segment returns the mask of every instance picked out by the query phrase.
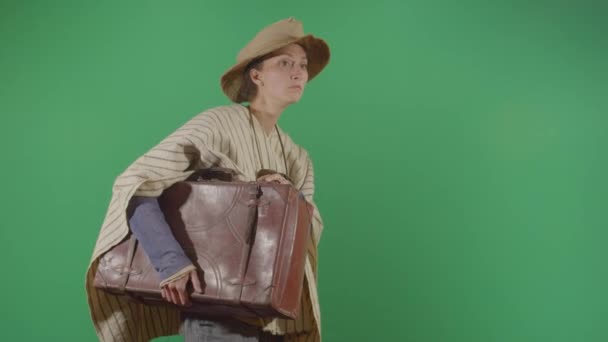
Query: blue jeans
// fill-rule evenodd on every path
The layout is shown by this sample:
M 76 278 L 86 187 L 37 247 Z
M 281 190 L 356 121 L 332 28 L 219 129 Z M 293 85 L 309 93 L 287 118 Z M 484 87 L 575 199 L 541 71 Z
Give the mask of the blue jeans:
M 208 318 L 193 314 L 182 313 L 181 326 L 181 333 L 183 334 L 185 342 L 279 342 L 283 341 L 283 336 L 270 334 L 262 331 L 257 327 L 249 325 L 241 321 L 231 318 Z

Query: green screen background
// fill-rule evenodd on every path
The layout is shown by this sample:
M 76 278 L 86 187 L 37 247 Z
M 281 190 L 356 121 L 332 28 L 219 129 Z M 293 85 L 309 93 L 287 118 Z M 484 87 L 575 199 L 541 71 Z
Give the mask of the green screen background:
M 291 15 L 304 22 L 304 29 L 328 40 L 333 59 L 323 73 L 309 85 L 301 102 L 287 109 L 279 124 L 301 145 L 309 150 L 316 165 L 316 198 L 326 225 L 320 248 L 319 284 L 325 341 L 541 341 L 608 341 L 607 201 L 608 93 L 608 5 L 599 1 L 369 1 L 365 2 L 209 1 L 12 1 L 0 1 L 0 92 L 2 164 L 2 220 L 0 234 L 0 341 L 95 341 L 84 292 L 84 274 L 110 197 L 113 180 L 136 158 L 203 109 L 229 103 L 219 89 L 219 77 L 234 61 L 239 50 L 262 27 Z

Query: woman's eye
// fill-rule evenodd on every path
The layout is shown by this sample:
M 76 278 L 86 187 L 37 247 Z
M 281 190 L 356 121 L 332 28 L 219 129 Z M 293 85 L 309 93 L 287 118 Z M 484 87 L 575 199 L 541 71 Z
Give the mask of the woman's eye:
M 301 64 L 301 68 L 303 69 L 307 69 L 307 64 Z

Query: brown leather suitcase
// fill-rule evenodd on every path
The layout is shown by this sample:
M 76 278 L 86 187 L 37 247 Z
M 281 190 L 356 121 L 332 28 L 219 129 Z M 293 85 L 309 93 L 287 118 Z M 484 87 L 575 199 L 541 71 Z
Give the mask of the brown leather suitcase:
M 183 310 L 221 316 L 225 315 L 247 317 L 282 318 L 296 318 L 301 298 L 307 247 L 310 242 L 312 207 L 296 189 L 289 185 L 263 183 L 200 181 L 186 181 L 176 183 L 165 191 L 158 200 L 175 237 L 198 270 L 203 289 L 203 294 L 192 293 L 192 306 L 179 308 Z M 151 304 L 173 305 L 163 301 L 159 286 L 160 280 L 156 271 L 132 234 L 101 257 L 94 282 L 96 287 Z

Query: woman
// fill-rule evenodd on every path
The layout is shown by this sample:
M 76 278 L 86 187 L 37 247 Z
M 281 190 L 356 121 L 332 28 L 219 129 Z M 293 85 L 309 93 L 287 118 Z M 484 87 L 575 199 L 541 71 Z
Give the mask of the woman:
M 200 290 L 200 282 L 192 265 L 170 233 L 155 198 L 174 183 L 185 179 L 197 169 L 217 166 L 235 170 L 237 180 L 249 181 L 290 183 L 301 191 L 309 202 L 313 203 L 314 184 L 312 163 L 306 151 L 297 145 L 278 127 L 277 122 L 286 107 L 300 100 L 307 83 L 325 67 L 329 59 L 329 48 L 323 40 L 304 34 L 301 22 L 289 17 L 264 28 L 239 53 L 236 64 L 221 77 L 222 90 L 235 104 L 213 108 L 198 115 L 137 160 L 115 180 L 113 195 L 93 256 L 87 275 L 87 288 L 92 316 L 100 341 L 146 341 L 158 336 L 175 334 L 180 327 L 187 340 L 250 341 L 276 340 L 287 341 L 320 341 L 320 315 L 316 284 L 316 248 L 323 226 L 316 206 L 313 215 L 313 245 L 308 251 L 301 311 L 296 321 L 279 319 L 269 320 L 217 319 L 181 314 L 171 306 L 156 307 L 131 302 L 96 289 L 92 285 L 99 258 L 102 254 L 125 238 L 130 228 L 138 239 L 160 275 L 163 297 L 169 302 L 179 305 L 188 305 L 189 301 L 186 285 L 191 282 L 196 292 Z M 130 219 L 125 214 L 129 205 Z M 239 104 L 248 101 L 250 106 Z M 264 174 L 259 171 L 271 169 Z

